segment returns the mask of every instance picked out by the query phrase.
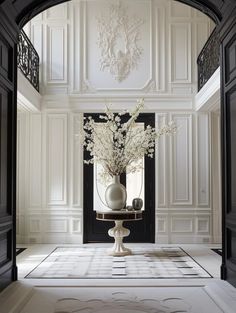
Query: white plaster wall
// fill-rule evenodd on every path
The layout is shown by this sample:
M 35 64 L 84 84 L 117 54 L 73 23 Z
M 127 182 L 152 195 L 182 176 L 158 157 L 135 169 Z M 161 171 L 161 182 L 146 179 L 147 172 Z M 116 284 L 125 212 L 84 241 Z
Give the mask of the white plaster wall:
M 196 58 L 211 31 L 213 24 L 206 16 L 187 6 L 171 0 L 131 0 L 120 2 L 126 7 L 125 11 L 131 21 L 135 16 L 143 22 L 138 29 L 138 44 L 141 48 L 142 52 L 136 68 L 132 69 L 127 77 L 120 82 L 109 72 L 109 68 L 101 72 L 100 65 L 101 53 L 97 45 L 98 35 L 97 21 L 102 15 L 108 18 L 111 3 L 118 2 L 100 0 L 82 1 L 74 0 L 52 8 L 35 17 L 26 27 L 28 34 L 39 53 L 41 62 L 40 75 L 42 100 L 40 113 L 21 112 L 18 117 L 18 241 L 32 243 L 36 242 L 77 243 L 82 242 L 83 224 L 83 201 L 82 197 L 83 175 L 82 149 L 75 136 L 78 130 L 80 118 L 83 112 L 98 112 L 103 110 L 105 104 L 112 102 L 114 109 L 130 108 L 134 106 L 137 98 L 145 97 L 145 111 L 156 113 L 156 126 L 173 119 L 179 127 L 176 136 L 163 138 L 159 144 L 156 159 L 156 242 L 162 243 L 207 242 L 212 241 L 212 222 L 210 146 L 211 142 L 209 113 L 196 113 L 194 100 L 197 88 L 196 83 L 197 77 Z

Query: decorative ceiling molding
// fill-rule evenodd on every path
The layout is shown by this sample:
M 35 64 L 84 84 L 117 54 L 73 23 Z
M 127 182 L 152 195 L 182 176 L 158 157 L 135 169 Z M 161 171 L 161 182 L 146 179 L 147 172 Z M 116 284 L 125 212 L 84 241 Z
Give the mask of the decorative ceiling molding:
M 82 82 L 82 86 L 81 86 L 82 88 L 82 92 L 85 93 L 90 93 L 92 92 L 93 93 L 97 91 L 93 88 L 88 80 L 84 79 Z
M 143 91 L 147 93 L 151 93 L 156 92 L 156 84 L 155 79 L 154 81 L 153 79 L 149 81 L 147 85 L 143 88 Z
M 137 44 L 140 39 L 140 27 L 144 22 L 144 20 L 135 16 L 130 17 L 127 13 L 128 9 L 121 2 L 117 5 L 111 5 L 109 9 L 109 13 L 106 17 L 104 16 L 97 18 L 98 22 L 98 46 L 100 49 L 101 56 L 100 61 L 100 68 L 103 72 L 107 69 L 114 78 L 119 82 L 121 82 L 129 76 L 130 72 L 138 66 L 143 49 Z

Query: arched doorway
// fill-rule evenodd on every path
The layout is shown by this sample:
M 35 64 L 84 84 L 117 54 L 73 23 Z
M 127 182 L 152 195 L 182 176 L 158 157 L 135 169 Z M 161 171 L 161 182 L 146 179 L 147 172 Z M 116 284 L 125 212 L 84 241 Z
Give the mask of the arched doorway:
M 16 106 L 16 96 L 17 92 L 16 80 L 17 76 L 16 71 L 16 57 L 17 53 L 16 46 L 19 29 L 29 20 L 37 14 L 51 6 L 61 3 L 66 1 L 58 0 L 25 0 L 23 5 L 21 0 L 12 1 L 6 0 L 1 2 L 0 7 L 0 44 L 1 48 L 0 59 L 0 92 L 1 96 L 0 125 L 1 129 L 0 154 L 0 198 L 1 202 L 0 211 L 0 245 L 1 249 L 0 260 L 0 275 L 1 281 L 0 288 L 3 288 L 11 282 L 17 279 L 17 274 L 15 250 L 16 224 L 15 210 L 16 206 Z M 234 162 L 236 151 L 233 147 L 233 143 L 235 139 L 236 131 L 234 127 L 236 116 L 234 107 L 236 102 L 236 16 L 236 3 L 232 0 L 181 0 L 182 3 L 188 4 L 204 12 L 212 18 L 217 24 L 217 28 L 220 34 L 222 45 L 221 44 L 222 92 L 222 132 L 223 152 L 222 156 L 223 162 L 223 205 L 224 209 L 223 216 L 223 250 L 222 277 L 236 286 L 236 269 L 235 265 L 236 247 L 236 220 L 234 212 L 236 208 L 233 191 L 236 183 L 236 166 Z

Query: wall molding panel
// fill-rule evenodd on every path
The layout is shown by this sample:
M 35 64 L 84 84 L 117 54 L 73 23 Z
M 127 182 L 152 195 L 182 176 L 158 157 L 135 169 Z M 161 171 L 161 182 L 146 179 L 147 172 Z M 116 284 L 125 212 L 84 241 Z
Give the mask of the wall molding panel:
M 82 223 L 81 218 L 73 218 L 72 220 L 72 224 L 71 229 L 72 233 L 77 233 L 81 234 L 82 232 Z
M 212 167 L 211 176 L 211 195 L 212 217 L 212 225 L 213 243 L 217 243 L 221 240 L 222 236 L 222 226 L 221 228 L 222 222 L 222 208 L 221 187 L 222 189 L 221 182 L 221 174 L 222 176 L 221 167 L 221 151 L 220 147 L 221 129 L 221 121 L 220 112 L 210 112 L 211 130 L 211 169 Z
M 167 207 L 168 205 L 167 193 L 168 187 L 168 183 L 169 183 L 167 174 L 168 168 L 168 156 L 167 158 L 168 153 L 167 148 L 168 148 L 167 143 L 167 137 L 162 137 L 156 146 L 156 188 L 157 204 L 159 208 L 162 207 Z M 166 113 L 162 113 L 164 114 L 156 114 L 156 124 L 157 128 L 161 128 L 160 127 L 168 122 L 167 120 L 168 116 Z
M 209 192 L 210 188 L 209 183 L 210 185 L 209 177 L 210 179 L 210 169 L 209 165 L 210 151 L 210 147 L 211 143 L 209 135 L 209 131 L 210 127 L 209 122 L 209 118 L 208 114 L 198 114 L 196 121 L 196 128 L 197 126 L 196 134 L 197 162 L 196 161 L 197 167 L 197 181 L 196 185 L 197 191 L 196 190 L 197 200 L 197 204 L 199 207 L 202 206 L 209 207 L 210 196 Z
M 160 244 L 181 243 L 208 243 L 212 242 L 211 227 L 211 210 L 209 209 L 203 213 L 197 209 L 189 210 L 188 209 L 186 213 L 186 208 L 182 208 L 174 211 L 169 208 L 167 209 L 160 208 L 160 209 L 156 211 L 156 242 Z
M 111 64 L 116 65 L 117 71 L 124 71 L 129 65 L 132 56 L 128 56 L 126 61 L 124 60 L 126 51 L 130 46 L 132 54 L 134 49 L 139 49 L 140 57 L 137 64 L 125 79 L 119 80 L 114 78 L 113 71 L 108 65 L 109 61 L 101 63 L 106 65 L 107 70 L 102 70 L 103 66 L 99 66 L 104 57 L 98 44 L 99 40 L 99 25 L 98 21 L 103 17 L 103 26 L 109 18 L 111 7 L 115 15 L 117 3 L 113 1 L 111 5 L 105 1 L 100 1 L 98 6 L 98 1 L 83 2 L 83 65 L 84 65 L 82 86 L 85 93 L 99 93 L 125 92 L 130 93 L 135 91 L 137 92 L 146 91 L 153 80 L 153 46 L 152 42 L 153 34 L 153 30 L 152 1 L 143 0 L 138 2 L 135 7 L 131 5 L 133 2 L 127 1 L 124 6 L 125 10 L 124 23 L 128 15 L 130 19 L 135 18 L 140 21 L 139 30 L 137 30 L 137 26 L 133 25 L 129 27 L 129 31 L 124 34 L 123 38 L 116 37 L 116 32 L 111 35 L 114 40 L 114 47 L 106 47 L 110 49 L 109 57 L 113 57 L 110 54 L 114 54 Z M 104 30 L 109 33 L 112 32 L 112 24 Z M 120 46 L 120 41 L 125 41 L 127 37 L 130 38 L 127 44 L 123 42 Z M 138 31 L 137 35 L 130 36 L 132 31 Z M 103 40 L 104 41 L 109 45 L 109 41 Z M 138 75 L 141 71 L 142 75 Z M 135 56 L 138 55 L 136 51 Z M 120 57 L 117 56 L 119 52 Z M 119 23 L 115 26 L 118 27 Z M 127 45 L 127 48 L 123 48 Z
M 47 197 L 48 205 L 67 205 L 68 192 L 67 187 L 67 177 L 68 173 L 67 168 L 67 161 L 68 151 L 67 141 L 68 137 L 67 132 L 67 114 L 49 114 L 47 117 L 47 136 L 48 134 L 47 143 L 47 171 L 48 175 L 47 180 L 47 188 L 48 192 Z
M 156 85 L 157 91 L 161 93 L 165 93 L 167 88 L 167 80 L 166 76 L 167 70 L 166 58 L 165 55 L 167 50 L 166 41 L 166 34 L 167 36 L 166 27 L 166 10 L 165 6 L 163 6 L 159 7 L 156 3 L 155 16 L 156 14 L 155 18 L 156 24 L 155 26 L 156 36 Z
M 50 23 L 47 27 L 47 35 L 48 45 L 47 50 L 48 54 L 47 61 L 47 70 L 48 68 L 46 82 L 48 84 L 53 83 L 57 83 L 68 84 L 67 77 L 67 43 L 68 39 L 67 34 L 67 24 L 63 25 L 60 23 Z
M 56 218 L 52 219 L 50 218 L 45 220 L 44 229 L 45 232 L 50 233 L 66 233 L 68 230 L 68 224 L 67 219 L 61 218 Z
M 40 19 L 38 23 L 36 18 L 36 22 L 33 24 L 31 26 L 30 32 L 31 36 L 28 35 L 30 38 L 39 56 L 39 60 L 43 60 L 43 50 L 45 46 L 44 43 L 44 33 L 45 31 Z M 43 70 L 44 68 L 41 62 L 39 70 L 39 79 L 40 93 L 42 88 L 41 87 L 43 84 Z
M 68 18 L 68 3 L 62 3 L 64 4 L 57 5 L 51 8 L 50 8 L 44 12 L 45 17 L 49 20 L 59 20 L 63 19 L 64 20 Z
M 177 126 L 178 130 L 175 135 L 171 138 L 170 143 L 170 153 L 171 157 L 170 164 L 171 178 L 170 182 L 171 190 L 171 197 L 170 201 L 173 206 L 193 205 L 193 177 L 192 156 L 193 152 L 192 141 L 192 114 L 187 114 L 178 113 L 174 114 L 170 114 L 171 118 Z
M 71 25 L 74 25 L 69 28 L 69 42 L 70 40 L 69 48 L 70 52 L 69 55 L 72 62 L 69 62 L 69 66 L 70 88 L 71 93 L 76 94 L 80 93 L 81 89 L 82 75 L 83 65 L 81 61 L 83 53 L 82 50 L 83 44 L 81 40 L 83 31 L 82 26 L 82 6 L 81 1 L 75 1 L 73 6 L 70 6 Z
M 191 18 L 192 14 L 192 11 L 190 6 L 184 6 L 182 7 L 178 5 L 178 3 L 171 1 L 170 3 L 169 1 L 170 9 L 170 14 L 172 18 L 179 19 Z
M 100 70 L 103 71 L 108 70 L 115 80 L 121 82 L 128 77 L 133 69 L 139 67 L 139 62 L 142 57 L 142 49 L 139 45 L 140 35 L 140 28 L 144 21 L 144 20 L 135 16 L 127 15 L 127 7 L 122 1 L 118 4 L 112 4 L 109 9 L 109 14 L 105 17 L 103 16 L 97 17 L 98 27 L 98 47 L 100 51 Z M 119 49 L 126 48 L 123 50 L 119 50 L 119 54 L 116 52 L 115 45 L 119 44 L 120 37 L 122 37 L 124 41 L 124 46 L 119 45 Z M 121 15 L 123 19 L 119 19 Z
M 171 221 L 171 232 L 174 233 L 192 233 L 193 231 L 193 218 L 189 217 L 178 217 L 172 216 Z
M 34 131 L 30 132 L 30 144 L 29 167 L 30 167 L 29 172 L 30 177 L 29 194 L 29 205 L 32 209 L 35 208 L 42 208 L 42 143 L 41 114 L 30 114 L 30 129 L 34 129 Z
M 197 226 L 197 232 L 200 233 L 204 233 L 208 234 L 210 231 L 210 224 L 209 217 L 198 217 L 197 219 L 197 223 L 196 228 Z
M 166 226 L 167 220 L 168 219 L 161 217 L 163 218 L 159 218 L 158 216 L 157 221 L 157 233 L 166 233 L 167 225 Z
M 171 76 L 171 83 L 192 83 L 191 74 L 191 23 L 185 23 L 179 22 L 177 23 L 172 23 L 170 26 L 170 44 L 171 48 L 170 52 Z
M 30 218 L 29 221 L 29 232 L 32 233 L 40 233 L 42 231 L 41 226 L 41 219 L 37 218 L 39 219 L 34 218 Z
M 72 152 L 71 154 L 73 159 L 72 160 L 72 182 L 73 190 L 72 201 L 73 207 L 80 208 L 83 206 L 83 146 L 81 142 L 80 135 L 81 127 L 81 123 L 83 123 L 83 115 L 81 114 L 74 114 L 72 117 L 72 123 L 71 136 L 73 139 Z

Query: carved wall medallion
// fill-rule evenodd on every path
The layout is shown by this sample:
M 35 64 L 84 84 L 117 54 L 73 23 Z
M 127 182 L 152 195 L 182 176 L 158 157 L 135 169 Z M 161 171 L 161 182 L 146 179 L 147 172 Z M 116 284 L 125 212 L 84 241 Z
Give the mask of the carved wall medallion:
M 109 15 L 98 18 L 98 46 L 100 49 L 101 56 L 100 61 L 100 69 L 103 71 L 107 69 L 116 80 L 120 82 L 127 78 L 131 71 L 135 68 L 137 68 L 142 52 L 142 48 L 138 44 L 140 37 L 140 27 L 145 21 L 135 16 L 127 16 L 127 9 L 121 2 L 117 5 L 111 5 L 109 11 Z

